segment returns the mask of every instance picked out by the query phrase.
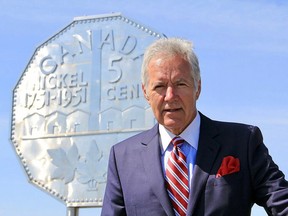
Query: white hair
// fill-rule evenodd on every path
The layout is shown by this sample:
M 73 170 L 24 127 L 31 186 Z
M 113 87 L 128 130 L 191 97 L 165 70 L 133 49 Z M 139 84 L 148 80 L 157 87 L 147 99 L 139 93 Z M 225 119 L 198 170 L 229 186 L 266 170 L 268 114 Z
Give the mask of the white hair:
M 158 55 L 164 55 L 171 56 L 178 55 L 183 56 L 183 58 L 190 64 L 192 79 L 193 77 L 195 87 L 197 90 L 198 86 L 198 82 L 199 82 L 201 78 L 200 73 L 200 69 L 198 59 L 196 55 L 193 50 L 193 46 L 192 42 L 183 39 L 177 38 L 162 38 L 158 40 L 157 40 L 147 47 L 146 51 L 145 51 L 141 70 L 141 74 L 142 84 L 146 86 L 148 82 L 149 77 L 148 76 L 147 69 L 150 62 L 152 58 L 157 56 Z

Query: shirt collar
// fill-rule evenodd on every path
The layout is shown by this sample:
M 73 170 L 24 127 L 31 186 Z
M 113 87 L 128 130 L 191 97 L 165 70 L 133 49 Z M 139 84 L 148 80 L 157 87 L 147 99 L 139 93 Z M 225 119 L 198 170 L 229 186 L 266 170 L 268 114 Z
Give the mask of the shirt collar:
M 197 151 L 198 147 L 198 145 L 200 130 L 200 118 L 201 120 L 198 110 L 196 116 L 194 119 L 188 126 L 179 136 L 184 139 L 187 143 L 194 147 Z M 164 126 L 159 124 L 159 129 L 160 137 L 161 141 L 162 153 L 164 153 L 168 147 L 171 141 L 175 136 L 174 134 L 167 130 Z

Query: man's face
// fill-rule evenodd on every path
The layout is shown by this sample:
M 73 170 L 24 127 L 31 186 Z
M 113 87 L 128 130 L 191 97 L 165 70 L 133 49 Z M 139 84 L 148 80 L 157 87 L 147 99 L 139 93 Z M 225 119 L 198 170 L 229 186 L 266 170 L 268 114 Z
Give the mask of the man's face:
M 151 59 L 151 60 L 148 66 L 148 80 L 145 86 L 142 86 L 144 94 L 151 107 L 158 122 L 163 125 L 171 132 L 176 135 L 180 134 L 193 120 L 196 115 L 196 101 L 199 96 L 201 88 L 200 80 L 197 89 L 195 89 L 194 81 L 192 77 L 189 63 L 180 56 L 174 56 L 168 57 L 163 55 L 159 55 Z

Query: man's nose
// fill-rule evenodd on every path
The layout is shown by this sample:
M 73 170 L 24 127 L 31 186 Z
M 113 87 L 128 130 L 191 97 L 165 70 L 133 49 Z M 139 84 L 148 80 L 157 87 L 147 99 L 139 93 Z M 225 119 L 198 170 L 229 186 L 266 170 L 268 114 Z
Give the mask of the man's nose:
M 166 90 L 165 99 L 166 101 L 173 100 L 174 99 L 176 95 L 176 91 L 174 87 L 172 86 L 168 86 Z

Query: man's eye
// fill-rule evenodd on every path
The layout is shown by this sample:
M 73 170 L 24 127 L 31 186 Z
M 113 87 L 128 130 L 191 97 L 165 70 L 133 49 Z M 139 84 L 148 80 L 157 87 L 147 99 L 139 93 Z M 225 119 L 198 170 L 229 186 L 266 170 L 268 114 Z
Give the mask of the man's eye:
M 176 85 L 181 86 L 187 86 L 186 83 L 179 83 Z
M 164 85 L 157 85 L 153 88 L 156 90 L 156 89 L 160 89 L 164 87 Z

